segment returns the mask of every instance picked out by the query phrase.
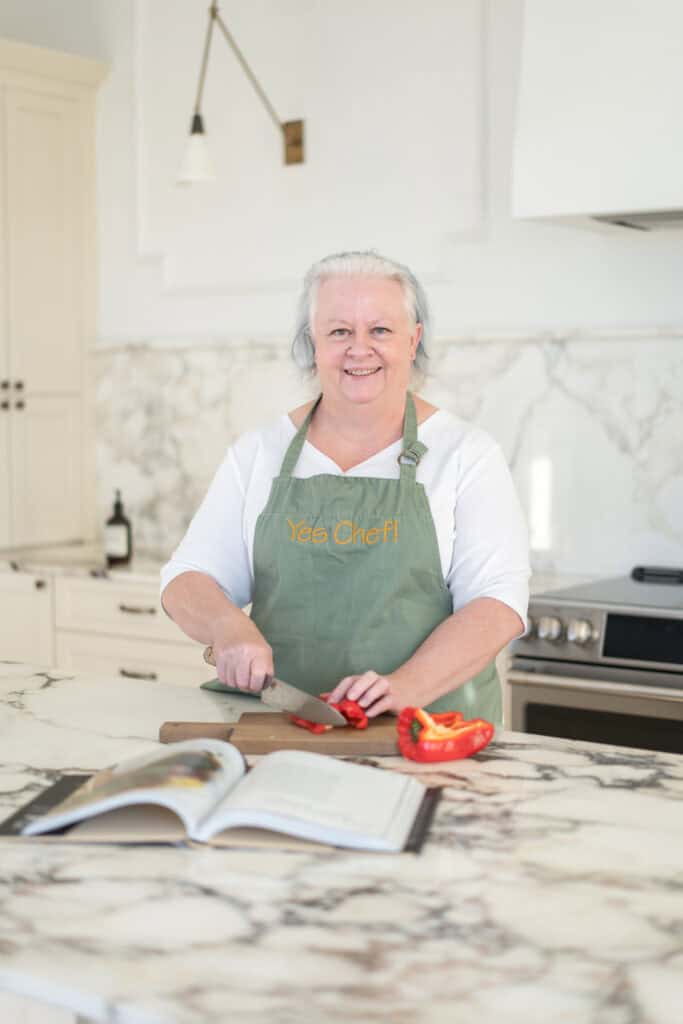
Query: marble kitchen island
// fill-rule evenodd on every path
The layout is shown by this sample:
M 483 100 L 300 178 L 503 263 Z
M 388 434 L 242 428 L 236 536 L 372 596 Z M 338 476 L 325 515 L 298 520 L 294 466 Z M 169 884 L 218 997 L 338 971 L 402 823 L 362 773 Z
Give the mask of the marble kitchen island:
M 52 842 L 3 841 L 0 856 L 0 1010 L 22 995 L 39 1007 L 30 1020 L 83 1018 L 129 1024 L 334 1022 L 528 1024 L 675 1024 L 683 1020 L 683 757 L 503 732 L 477 757 L 427 770 L 393 758 L 384 761 L 447 787 L 422 854 L 394 856 L 327 851 L 78 846 Z M 162 720 L 234 719 L 254 701 L 228 698 L 176 686 L 39 670 L 0 663 L 0 815 L 6 817 L 64 770 L 92 770 L 153 747 Z

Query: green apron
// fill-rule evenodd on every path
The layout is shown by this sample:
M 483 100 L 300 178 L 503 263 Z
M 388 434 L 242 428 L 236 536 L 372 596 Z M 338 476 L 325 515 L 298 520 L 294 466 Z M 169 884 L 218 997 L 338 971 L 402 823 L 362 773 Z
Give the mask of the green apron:
M 320 397 L 288 446 L 279 476 L 274 479 L 267 504 L 258 518 L 255 532 L 252 618 L 272 648 L 277 676 L 315 695 L 332 690 L 342 677 L 370 670 L 387 675 L 404 663 L 443 620 L 452 615 L 452 598 L 443 578 L 435 528 L 424 486 L 416 481 L 416 468 L 427 447 L 417 440 L 416 410 L 409 392 L 405 408 L 403 450 L 399 456 L 400 478 L 390 479 L 323 474 L 305 479 L 292 476 Z M 467 718 L 482 717 L 498 725 L 502 720 L 501 689 L 494 661 L 477 676 L 428 705 L 431 711 L 460 710 Z

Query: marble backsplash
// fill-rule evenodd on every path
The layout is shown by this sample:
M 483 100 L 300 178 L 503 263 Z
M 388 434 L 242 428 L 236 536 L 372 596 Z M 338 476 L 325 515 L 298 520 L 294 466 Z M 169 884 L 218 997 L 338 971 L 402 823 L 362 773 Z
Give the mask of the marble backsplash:
M 430 373 L 421 391 L 426 398 L 489 431 L 504 448 L 529 522 L 533 570 L 603 575 L 624 573 L 637 563 L 683 565 L 683 330 L 663 332 L 573 333 L 534 336 L 464 337 L 442 342 L 433 350 Z M 165 554 L 178 542 L 227 446 L 236 435 L 273 418 L 310 397 L 316 389 L 292 366 L 285 343 L 142 344 L 93 350 L 98 424 L 98 473 L 101 521 L 105 520 L 115 486 L 121 488 L 133 524 L 136 549 Z

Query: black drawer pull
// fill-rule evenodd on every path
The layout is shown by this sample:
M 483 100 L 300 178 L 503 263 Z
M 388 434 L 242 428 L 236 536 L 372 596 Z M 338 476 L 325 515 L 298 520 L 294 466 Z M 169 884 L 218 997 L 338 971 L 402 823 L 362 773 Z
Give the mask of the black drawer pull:
M 157 607 L 140 607 L 128 605 L 120 603 L 118 607 L 121 612 L 129 614 L 142 614 L 153 615 L 157 614 Z
M 149 680 L 154 681 L 158 679 L 157 673 L 153 672 L 146 673 L 142 672 L 135 672 L 120 668 L 119 671 L 120 676 L 127 678 L 134 679 Z

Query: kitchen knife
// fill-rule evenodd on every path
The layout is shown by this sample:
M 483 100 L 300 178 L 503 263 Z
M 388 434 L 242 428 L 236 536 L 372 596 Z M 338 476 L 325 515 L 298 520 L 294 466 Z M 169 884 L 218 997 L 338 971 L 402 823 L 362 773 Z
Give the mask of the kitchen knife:
M 315 723 L 337 726 L 346 725 L 346 720 L 342 714 L 323 700 L 307 693 L 288 683 L 271 676 L 266 682 L 258 695 L 264 704 L 277 710 L 291 713 Z M 212 648 L 208 646 L 204 652 L 204 659 L 208 664 L 215 665 Z
M 259 694 L 262 702 L 268 706 L 281 711 L 286 711 L 313 722 L 328 725 L 346 725 L 346 720 L 340 712 L 324 701 L 272 676 L 264 685 Z

